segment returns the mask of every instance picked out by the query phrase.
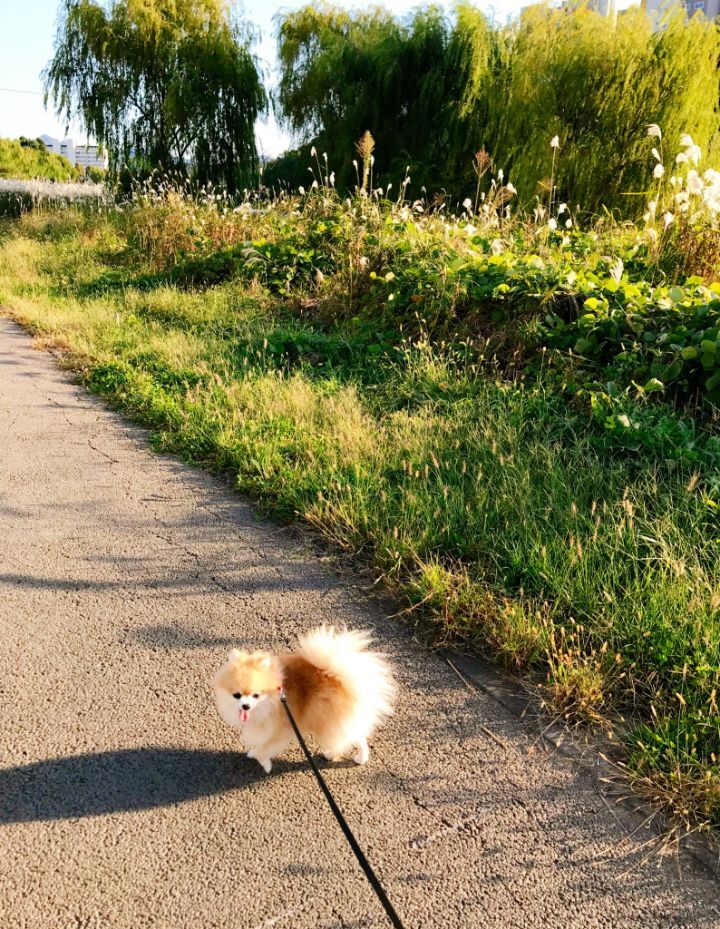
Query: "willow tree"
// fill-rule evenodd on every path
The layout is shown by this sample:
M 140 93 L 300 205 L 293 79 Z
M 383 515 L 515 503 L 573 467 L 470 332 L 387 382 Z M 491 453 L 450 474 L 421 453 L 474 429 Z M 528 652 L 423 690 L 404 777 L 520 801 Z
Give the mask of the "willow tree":
M 337 7 L 309 5 L 285 15 L 280 21 L 278 44 L 281 73 L 278 96 L 279 116 L 304 142 L 314 141 L 328 156 L 342 186 L 351 186 L 356 182 L 352 163 L 355 141 L 368 129 L 376 140 L 376 172 L 381 184 L 402 182 L 406 166 L 410 165 L 413 182 L 431 184 L 445 180 L 449 125 L 447 108 L 455 96 L 448 89 L 453 78 L 447 53 L 451 24 L 439 9 L 429 7 L 407 18 L 396 18 L 381 8 L 349 12 Z
M 718 130 L 718 59 L 720 48 L 716 26 L 696 17 L 687 22 L 682 14 L 668 17 L 661 30 L 653 31 L 649 17 L 639 8 L 621 14 L 616 22 L 586 8 L 553 10 L 540 5 L 526 8 L 519 20 L 502 29 L 496 41 L 489 41 L 485 29 L 478 29 L 477 16 L 467 8 L 458 15 L 455 37 L 463 70 L 458 106 L 465 144 L 484 146 L 519 189 L 521 200 L 531 201 L 540 181 L 550 175 L 552 154 L 549 143 L 553 135 L 560 137 L 554 173 L 561 198 L 594 213 L 607 206 L 629 216 L 644 208 L 653 165 L 646 132 L 649 123 L 661 125 L 669 152 L 685 131 L 708 153 Z
M 247 26 L 232 16 L 224 0 L 112 0 L 107 8 L 94 0 L 63 0 L 58 22 L 55 53 L 44 72 L 46 101 L 51 98 L 58 114 L 69 122 L 74 119 L 108 151 L 113 169 L 132 159 L 156 169 L 185 172 L 190 164 L 199 181 L 220 181 L 232 188 L 245 184 L 258 165 L 254 129 L 258 114 L 266 108 L 266 96 L 255 59 L 249 50 L 252 36 Z
M 511 72 L 509 32 L 507 28 L 497 27 L 474 5 L 464 2 L 458 4 L 455 10 L 455 22 L 449 44 L 450 65 L 455 76 L 454 95 L 451 105 L 451 132 L 448 158 L 454 184 L 459 186 L 455 193 L 469 192 L 468 184 L 475 185 L 471 170 L 474 154 L 482 149 L 497 154 L 498 130 L 504 119 L 508 77 Z M 498 162 L 496 168 L 505 166 Z

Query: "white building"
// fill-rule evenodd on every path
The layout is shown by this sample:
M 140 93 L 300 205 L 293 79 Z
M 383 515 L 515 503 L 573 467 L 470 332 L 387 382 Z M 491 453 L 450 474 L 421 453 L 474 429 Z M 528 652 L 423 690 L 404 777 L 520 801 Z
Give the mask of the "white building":
M 47 150 L 56 154 L 61 155 L 68 159 L 74 165 L 75 163 L 75 147 L 73 141 L 69 139 L 61 140 L 52 137 L 48 135 L 42 135 L 41 138 L 45 145 Z
M 589 9 L 615 21 L 617 17 L 616 0 L 559 0 L 559 2 L 552 7 L 556 9 L 569 11 L 585 6 Z M 521 13 L 526 9 L 531 7 L 522 7 Z
M 89 167 L 101 168 L 105 171 L 108 167 L 108 157 L 106 152 L 100 152 L 98 145 L 79 145 L 75 146 L 75 163 L 84 170 Z
M 60 140 L 48 135 L 40 136 L 48 151 L 64 156 L 74 165 L 79 166 L 83 171 L 89 167 L 93 167 L 106 170 L 108 166 L 108 157 L 106 152 L 100 152 L 97 145 L 75 145 L 71 139 Z

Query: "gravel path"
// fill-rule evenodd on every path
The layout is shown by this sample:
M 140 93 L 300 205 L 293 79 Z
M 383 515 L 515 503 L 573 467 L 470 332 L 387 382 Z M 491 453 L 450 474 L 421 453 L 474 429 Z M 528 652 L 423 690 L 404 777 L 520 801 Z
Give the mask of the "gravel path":
M 246 758 L 213 707 L 208 680 L 231 646 L 286 647 L 303 630 L 321 621 L 372 627 L 396 667 L 401 692 L 396 714 L 375 738 L 368 766 L 325 766 L 331 786 L 409 929 L 653 927 L 720 927 L 717 881 L 691 862 L 646 857 L 647 831 L 627 838 L 625 818 L 600 795 L 593 778 L 531 736 L 529 728 L 486 694 L 469 691 L 442 659 L 415 643 L 405 629 L 313 554 L 295 533 L 258 520 L 252 508 L 213 478 L 148 450 L 147 438 L 78 387 L 11 322 L 0 318 L 0 925 L 4 929 L 354 929 L 387 925 L 297 749 L 289 752 L 268 777 Z

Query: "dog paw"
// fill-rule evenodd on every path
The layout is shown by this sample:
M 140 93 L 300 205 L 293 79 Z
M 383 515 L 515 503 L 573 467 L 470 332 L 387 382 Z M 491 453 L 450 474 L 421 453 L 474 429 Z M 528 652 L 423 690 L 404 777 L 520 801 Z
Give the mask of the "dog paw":
M 352 759 L 356 764 L 361 765 L 365 764 L 369 758 L 369 751 L 366 745 L 359 748 L 357 752 Z
M 248 750 L 245 756 L 249 759 L 255 759 L 255 754 L 254 750 Z
M 256 758 L 258 762 L 267 774 L 271 773 L 272 767 L 272 762 L 270 759 L 266 759 Z
M 327 760 L 331 762 L 336 762 L 341 758 L 340 754 L 335 752 L 329 751 L 323 751 L 323 757 Z

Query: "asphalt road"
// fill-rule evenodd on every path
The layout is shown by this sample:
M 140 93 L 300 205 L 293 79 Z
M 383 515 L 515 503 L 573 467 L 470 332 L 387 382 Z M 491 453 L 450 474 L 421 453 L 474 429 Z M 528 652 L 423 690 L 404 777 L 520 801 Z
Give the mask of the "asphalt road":
M 0 928 L 5 929 L 351 929 L 387 925 L 299 753 L 294 749 L 267 775 L 240 754 L 237 740 L 216 715 L 208 680 L 232 645 L 285 648 L 300 632 L 321 621 L 372 627 L 395 666 L 401 689 L 396 715 L 375 737 L 368 766 L 324 765 L 332 788 L 409 929 L 653 927 L 720 927 L 717 881 L 691 861 L 646 857 L 647 831 L 628 836 L 628 819 L 600 794 L 593 777 L 536 739 L 525 724 L 487 695 L 468 690 L 449 667 L 353 587 L 353 577 L 331 570 L 294 532 L 259 520 L 251 507 L 213 478 L 150 451 L 146 435 L 88 396 L 12 323 L 0 318 Z

